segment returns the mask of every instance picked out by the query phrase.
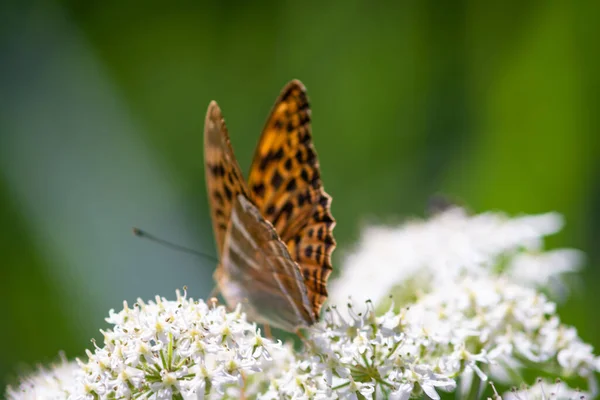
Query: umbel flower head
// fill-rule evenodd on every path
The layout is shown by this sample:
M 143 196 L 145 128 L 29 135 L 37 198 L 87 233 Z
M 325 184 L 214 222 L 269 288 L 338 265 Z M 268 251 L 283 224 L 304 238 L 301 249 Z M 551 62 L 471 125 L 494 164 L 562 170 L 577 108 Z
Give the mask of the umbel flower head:
M 184 399 L 238 397 L 242 391 L 252 392 L 251 384 L 256 380 L 254 374 L 267 373 L 273 368 L 282 368 L 291 356 L 288 349 L 280 343 L 263 338 L 255 325 L 247 322 L 238 308 L 232 312 L 227 312 L 224 306 L 209 305 L 201 301 L 196 301 L 178 293 L 176 302 L 157 297 L 154 302 L 145 303 L 140 299 L 131 309 L 125 302 L 123 310 L 117 313 L 111 310 L 108 322 L 114 325 L 112 330 L 104 331 L 104 347 L 96 347 L 95 352 L 88 352 L 88 362 L 80 361 L 79 388 L 70 398 L 76 399 L 111 398 L 146 398 L 163 399 L 180 398 Z
M 554 303 L 539 291 L 559 274 L 576 269 L 582 256 L 575 250 L 543 251 L 543 236 L 557 230 L 562 222 L 556 214 L 511 219 L 498 213 L 470 216 L 457 208 L 423 222 L 414 222 L 398 228 L 370 228 L 355 254 L 351 256 L 332 294 L 338 306 L 329 307 L 320 322 L 304 331 L 300 350 L 262 336 L 257 326 L 246 321 L 242 307 L 229 312 L 222 306 L 196 301 L 178 293 L 175 301 L 162 298 L 123 307 L 122 311 L 109 313 L 110 330 L 103 331 L 104 343 L 87 352 L 87 358 L 76 363 L 62 363 L 22 379 L 21 384 L 6 391 L 10 399 L 220 399 L 347 399 L 377 398 L 382 399 L 439 398 L 442 392 L 455 392 L 456 398 L 501 398 L 497 393 L 483 391 L 492 377 L 501 391 L 525 383 L 521 372 L 533 369 L 569 382 L 573 379 L 587 383 L 584 392 L 571 389 L 564 383 L 553 385 L 535 384 L 525 391 L 507 391 L 504 399 L 594 399 L 600 362 L 591 347 L 580 339 L 575 329 L 561 323 Z M 375 292 L 358 272 L 357 261 L 361 259 L 373 282 L 385 282 L 383 293 Z M 364 290 L 374 301 L 349 300 L 348 291 L 360 299 Z M 541 275 L 523 272 L 522 268 L 544 271 Z
M 472 277 L 502 275 L 522 285 L 536 288 L 554 284 L 560 287 L 559 274 L 576 271 L 584 259 L 581 252 L 573 249 L 543 251 L 543 238 L 560 230 L 563 224 L 562 217 L 556 213 L 510 218 L 504 214 L 491 212 L 471 216 L 463 208 L 454 207 L 423 221 L 415 220 L 398 227 L 370 227 L 366 229 L 354 251 L 347 256 L 340 277 L 331 284 L 330 297 L 333 304 L 345 304 L 348 296 L 352 295 L 355 300 L 363 301 L 369 299 L 377 304 L 385 300 L 388 294 L 397 293 L 396 300 L 414 301 L 416 293 L 433 291 L 465 275 Z
M 553 400 L 557 399 L 572 400 L 584 400 L 593 398 L 589 394 L 577 389 L 571 389 L 561 381 L 549 382 L 539 377 L 535 385 L 531 387 L 524 387 L 518 388 L 514 387 L 502 397 L 498 395 L 494 387 L 495 399 L 514 400 Z
M 264 398 L 274 399 L 287 398 L 341 398 L 376 398 L 407 399 L 412 396 L 427 394 L 431 398 L 439 398 L 436 390 L 452 391 L 456 385 L 453 377 L 461 368 L 459 363 L 452 362 L 450 353 L 434 356 L 439 349 L 446 348 L 446 343 L 418 332 L 407 330 L 403 314 L 389 312 L 377 317 L 372 305 L 368 302 L 363 313 L 357 313 L 350 303 L 347 308 L 347 313 L 341 313 L 335 307 L 326 313 L 324 321 L 310 329 L 310 335 L 306 340 L 309 351 L 299 355 L 294 367 L 273 383 Z

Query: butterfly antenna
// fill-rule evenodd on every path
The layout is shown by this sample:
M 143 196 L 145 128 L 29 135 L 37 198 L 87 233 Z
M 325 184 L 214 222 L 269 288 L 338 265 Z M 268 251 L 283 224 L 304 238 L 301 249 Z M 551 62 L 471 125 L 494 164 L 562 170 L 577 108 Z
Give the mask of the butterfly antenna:
M 134 226 L 132 229 L 134 235 L 138 237 L 147 239 L 154 242 L 175 250 L 180 251 L 213 261 L 218 263 L 218 259 L 213 256 L 173 243 L 158 237 L 140 229 Z

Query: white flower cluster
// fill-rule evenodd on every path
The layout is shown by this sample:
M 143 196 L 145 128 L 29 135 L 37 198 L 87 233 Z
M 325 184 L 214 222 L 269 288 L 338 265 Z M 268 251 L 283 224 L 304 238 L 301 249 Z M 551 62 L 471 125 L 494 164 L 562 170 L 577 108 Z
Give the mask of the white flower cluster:
M 596 394 L 596 375 L 600 370 L 600 359 L 593 354 L 593 349 L 579 338 L 575 329 L 561 324 L 556 312 L 556 306 L 535 289 L 558 283 L 557 275 L 577 270 L 583 259 L 581 252 L 571 249 L 543 251 L 543 237 L 561 229 L 563 219 L 555 213 L 511 218 L 499 213 L 470 215 L 460 208 L 452 208 L 426 221 L 414 221 L 398 228 L 374 227 L 368 229 L 356 251 L 347 257 L 346 267 L 338 280 L 333 283 L 331 294 L 334 304 L 343 304 L 351 293 L 353 299 L 372 299 L 378 310 L 388 303 L 387 296 L 391 293 L 396 304 L 407 307 L 404 317 L 403 333 L 408 336 L 428 336 L 447 344 L 446 349 L 438 348 L 437 356 L 442 354 L 455 363 L 464 363 L 468 368 L 446 376 L 457 379 L 459 393 L 473 390 L 479 381 L 486 381 L 488 376 L 507 382 L 514 381 L 523 368 L 532 366 L 545 373 L 565 378 L 582 377 L 588 380 L 588 390 Z M 436 365 L 429 365 L 437 371 L 442 370 Z
M 514 389 L 511 391 L 506 393 L 502 398 L 505 400 L 567 400 L 584 400 L 593 398 L 589 394 L 578 390 L 572 389 L 562 382 L 550 383 L 539 379 L 535 386 L 530 388 Z M 501 397 L 496 394 L 496 398 L 501 398 Z
M 344 318 L 335 308 L 327 312 L 323 322 L 312 328 L 306 342 L 309 352 L 299 356 L 294 368 L 273 381 L 269 391 L 262 398 L 266 399 L 297 398 L 333 399 L 355 397 L 400 399 L 421 398 L 424 394 L 433 399 L 440 399 L 437 390 L 450 391 L 457 389 L 457 379 L 467 386 L 458 388 L 461 399 L 471 390 L 481 391 L 480 382 L 487 381 L 489 373 L 499 378 L 517 375 L 520 368 L 529 364 L 547 373 L 566 378 L 579 377 L 587 378 L 591 389 L 595 388 L 594 374 L 600 371 L 600 359 L 592 354 L 592 348 L 580 340 L 574 328 L 562 325 L 555 313 L 555 305 L 530 288 L 518 286 L 504 279 L 464 278 L 438 291 L 425 295 L 409 308 L 397 311 L 392 306 L 388 312 L 378 317 L 369 302 L 365 313 L 356 314 L 351 304 L 348 308 L 349 318 Z M 559 398 L 568 393 L 582 393 L 563 389 Z M 477 380 L 472 388 L 470 384 L 474 374 Z M 522 399 L 538 398 L 526 396 Z
M 597 394 L 596 375 L 600 370 L 600 360 L 578 336 L 576 330 L 560 323 L 555 304 L 535 289 L 548 285 L 558 274 L 576 269 L 582 258 L 576 250 L 543 251 L 543 237 L 558 230 L 563 222 L 555 213 L 511 219 L 494 213 L 471 216 L 455 208 L 424 222 L 414 222 L 399 228 L 371 228 L 332 289 L 332 299 L 343 306 L 328 308 L 321 322 L 305 331 L 301 352 L 261 336 L 255 325 L 248 323 L 239 308 L 233 311 L 178 295 L 176 302 L 160 298 L 112 312 L 107 320 L 114 327 L 104 333 L 104 345 L 88 353 L 88 361 L 68 364 L 25 378 L 19 387 L 7 390 L 10 399 L 38 398 L 80 400 L 133 398 L 152 399 L 256 398 L 261 399 L 381 399 L 440 398 L 439 391 L 455 391 L 458 398 L 486 398 L 484 382 L 491 376 L 504 387 L 523 383 L 522 370 L 534 368 L 546 375 L 587 380 L 586 392 L 573 391 L 564 384 L 534 386 L 525 391 L 505 393 L 504 399 L 591 399 Z M 370 296 L 362 313 L 347 300 L 351 293 L 357 305 Z
M 501 277 L 493 279 L 466 277 L 455 282 L 449 282 L 444 288 L 425 295 L 408 310 L 406 319 L 413 320 L 420 319 L 423 330 L 440 334 L 444 332 L 455 341 L 464 343 L 465 350 L 478 356 L 479 364 L 472 367 L 482 380 L 487 380 L 488 373 L 499 381 L 510 382 L 522 367 L 534 366 L 548 374 L 565 378 L 581 377 L 588 379 L 588 388 L 595 390 L 596 383 L 595 374 L 600 372 L 600 358 L 596 357 L 591 346 L 582 342 L 574 328 L 563 325 L 556 313 L 556 306 L 543 295 L 530 288 L 517 285 Z
M 285 364 L 292 356 L 288 348 L 261 336 L 255 325 L 248 323 L 239 309 L 228 314 L 223 306 L 210 306 L 202 301 L 195 301 L 179 294 L 176 302 L 157 297 L 155 301 L 146 303 L 140 300 L 131 309 L 125 304 L 124 309 L 117 313 L 111 311 L 107 321 L 114 325 L 113 329 L 104 332 L 104 347 L 96 347 L 94 352 L 88 352 L 88 362 L 80 362 L 77 389 L 68 398 L 74 400 L 90 400 L 98 398 L 190 399 L 207 398 L 238 398 L 242 395 L 251 396 L 260 388 L 255 385 L 257 374 L 268 374 L 273 369 L 285 368 Z
M 323 322 L 312 328 L 306 342 L 308 352 L 299 356 L 294 368 L 273 382 L 269 390 L 261 399 L 326 399 L 365 398 L 407 399 L 412 396 L 439 398 L 436 388 L 446 391 L 454 390 L 456 383 L 451 377 L 461 371 L 460 355 L 446 354 L 448 345 L 446 338 L 426 336 L 421 332 L 407 330 L 403 315 L 390 311 L 377 318 L 371 303 L 367 303 L 366 313 L 356 313 L 351 305 L 347 306 L 349 317 L 345 317 L 334 308 L 327 312 Z
M 565 249 L 543 252 L 543 237 L 557 232 L 563 225 L 562 217 L 555 213 L 511 218 L 501 213 L 485 213 L 471 216 L 462 208 L 452 208 L 425 221 L 413 221 L 398 227 L 371 227 L 366 229 L 356 249 L 347 257 L 339 279 L 332 283 L 330 293 L 331 304 L 345 304 L 350 294 L 357 301 L 372 300 L 376 305 L 396 288 L 410 282 L 412 286 L 402 289 L 422 290 L 429 291 L 465 275 L 474 276 L 488 276 L 492 274 L 504 274 L 516 282 L 533 287 L 560 282 L 550 282 L 558 274 L 577 270 L 584 259 L 581 252 L 573 249 Z
M 39 399 L 50 400 L 58 400 L 67 399 L 75 389 L 76 382 L 75 375 L 78 370 L 78 364 L 75 362 L 67 362 L 63 355 L 60 362 L 47 368 L 43 367 L 38 368 L 36 372 L 22 378 L 19 387 L 13 388 L 9 386 L 6 394 L 8 399 L 33 400 Z

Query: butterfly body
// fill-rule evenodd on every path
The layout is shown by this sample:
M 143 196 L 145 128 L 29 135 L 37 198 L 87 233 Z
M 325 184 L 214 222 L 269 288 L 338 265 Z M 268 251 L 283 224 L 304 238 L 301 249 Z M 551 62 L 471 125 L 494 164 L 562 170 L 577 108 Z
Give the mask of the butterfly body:
M 291 331 L 299 327 L 312 325 L 318 318 L 321 307 L 327 296 L 326 283 L 332 268 L 330 258 L 335 245 L 332 233 L 335 222 L 330 212 L 331 199 L 322 188 L 319 167 L 311 136 L 310 125 L 310 111 L 304 87 L 299 81 L 291 81 L 284 89 L 276 102 L 259 141 L 250 172 L 248 185 L 244 181 L 230 144 L 226 126 L 218 106 L 214 101 L 209 105 L 205 125 L 205 157 L 207 186 L 220 262 L 215 273 L 216 282 L 227 303 L 232 306 L 242 303 L 250 319 Z

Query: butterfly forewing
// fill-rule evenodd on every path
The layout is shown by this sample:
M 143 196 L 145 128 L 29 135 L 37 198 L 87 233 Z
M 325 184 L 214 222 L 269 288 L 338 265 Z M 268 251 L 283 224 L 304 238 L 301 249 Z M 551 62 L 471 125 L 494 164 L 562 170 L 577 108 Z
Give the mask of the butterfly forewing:
M 239 194 L 235 199 L 228 225 L 221 258 L 221 265 L 216 274 L 216 278 L 222 293 L 229 304 L 244 303 L 246 312 L 250 319 L 292 331 L 301 326 L 308 326 L 314 323 L 316 319 L 309 301 L 306 287 L 298 266 L 289 253 L 286 246 L 280 239 L 272 225 L 263 218 L 259 210 L 244 195 Z
M 209 106 L 205 120 L 204 141 L 205 171 L 209 202 L 211 208 L 214 233 L 219 254 L 221 254 L 234 199 L 240 193 L 248 195 L 247 188 L 230 144 L 227 128 L 217 103 L 213 101 Z
M 276 102 L 263 131 L 251 167 L 248 186 L 252 199 L 264 217 L 272 223 L 294 259 L 300 266 L 314 314 L 318 316 L 321 307 L 327 296 L 326 283 L 332 269 L 330 256 L 336 244 L 331 233 L 335 223 L 330 211 L 331 198 L 323 189 L 317 157 L 312 141 L 310 122 L 310 109 L 305 88 L 299 81 L 294 80 L 285 87 Z

